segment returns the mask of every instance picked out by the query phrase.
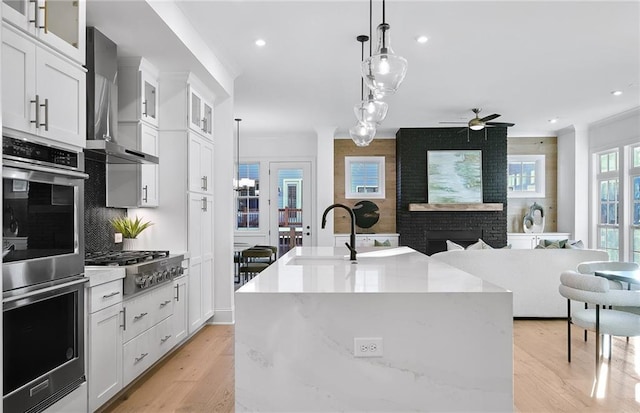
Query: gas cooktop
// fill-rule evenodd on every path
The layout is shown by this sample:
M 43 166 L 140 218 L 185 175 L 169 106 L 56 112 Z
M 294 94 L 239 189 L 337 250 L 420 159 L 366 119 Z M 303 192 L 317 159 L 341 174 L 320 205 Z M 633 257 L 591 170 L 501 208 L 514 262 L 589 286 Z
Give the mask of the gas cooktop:
M 106 252 L 94 252 L 85 254 L 85 265 L 90 266 L 124 266 L 138 264 L 161 258 L 165 258 L 169 256 L 169 251 L 108 251 Z

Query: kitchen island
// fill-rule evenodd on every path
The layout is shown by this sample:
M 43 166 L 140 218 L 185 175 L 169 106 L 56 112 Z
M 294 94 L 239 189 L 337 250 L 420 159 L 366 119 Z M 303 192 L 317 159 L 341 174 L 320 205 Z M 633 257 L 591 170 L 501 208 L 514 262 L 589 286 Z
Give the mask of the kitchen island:
M 236 292 L 235 363 L 236 411 L 513 411 L 512 296 L 510 292 L 406 247 L 383 249 L 378 248 L 359 253 L 356 263 L 349 262 L 346 248 L 320 247 L 298 247 L 288 253 Z

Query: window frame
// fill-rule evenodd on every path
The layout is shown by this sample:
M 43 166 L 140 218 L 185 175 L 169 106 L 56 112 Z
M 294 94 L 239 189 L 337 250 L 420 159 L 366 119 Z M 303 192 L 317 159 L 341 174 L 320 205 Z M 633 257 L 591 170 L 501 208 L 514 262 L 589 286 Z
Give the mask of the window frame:
M 538 154 L 534 155 L 507 155 L 507 198 L 546 198 L 546 156 L 543 154 Z M 524 162 L 535 162 L 535 169 L 536 173 L 535 177 L 536 181 L 535 188 L 536 186 L 536 191 L 517 191 L 509 189 L 509 165 L 512 163 L 522 163 Z
M 385 185 L 385 156 L 345 156 L 345 199 L 384 199 L 386 190 Z M 378 168 L 378 190 L 374 192 L 355 192 L 351 191 L 352 184 L 353 180 L 351 174 L 351 166 L 358 163 L 364 163 L 377 164 Z
M 238 169 L 245 165 L 247 169 L 252 165 L 257 165 L 257 170 L 258 174 L 256 179 L 250 178 L 247 176 L 240 176 L 245 174 L 238 173 L 240 180 L 236 185 L 237 185 L 245 179 L 250 179 L 254 180 L 255 187 L 256 187 L 254 195 L 249 195 L 247 190 L 247 195 L 241 195 L 244 190 L 240 187 L 236 192 L 235 203 L 236 218 L 235 225 L 235 231 L 241 232 L 260 231 L 261 227 L 261 213 L 260 190 L 261 181 L 260 177 L 261 173 L 261 162 L 248 161 L 246 162 L 240 162 Z M 258 222 L 256 226 L 246 226 L 242 227 L 238 225 L 239 213 L 240 213 L 239 204 L 241 199 L 245 199 L 248 206 L 251 199 L 257 201 L 257 210 L 253 212 L 257 217 Z M 249 216 L 250 212 L 246 212 L 247 216 L 247 223 L 249 223 Z

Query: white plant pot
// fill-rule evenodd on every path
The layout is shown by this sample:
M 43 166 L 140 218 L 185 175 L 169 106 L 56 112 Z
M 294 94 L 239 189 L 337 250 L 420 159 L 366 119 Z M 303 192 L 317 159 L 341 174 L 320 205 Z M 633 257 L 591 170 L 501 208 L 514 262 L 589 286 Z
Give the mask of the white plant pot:
M 122 249 L 125 251 L 129 251 L 138 250 L 139 240 L 135 238 L 123 238 L 123 242 Z

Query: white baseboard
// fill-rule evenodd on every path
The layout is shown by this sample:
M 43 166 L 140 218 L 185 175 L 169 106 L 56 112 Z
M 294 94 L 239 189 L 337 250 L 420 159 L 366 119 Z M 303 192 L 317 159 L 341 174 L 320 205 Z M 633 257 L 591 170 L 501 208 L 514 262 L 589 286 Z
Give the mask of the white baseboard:
M 235 324 L 234 313 L 233 309 L 215 309 L 214 316 L 209 320 L 207 324 L 218 325 L 230 325 Z

